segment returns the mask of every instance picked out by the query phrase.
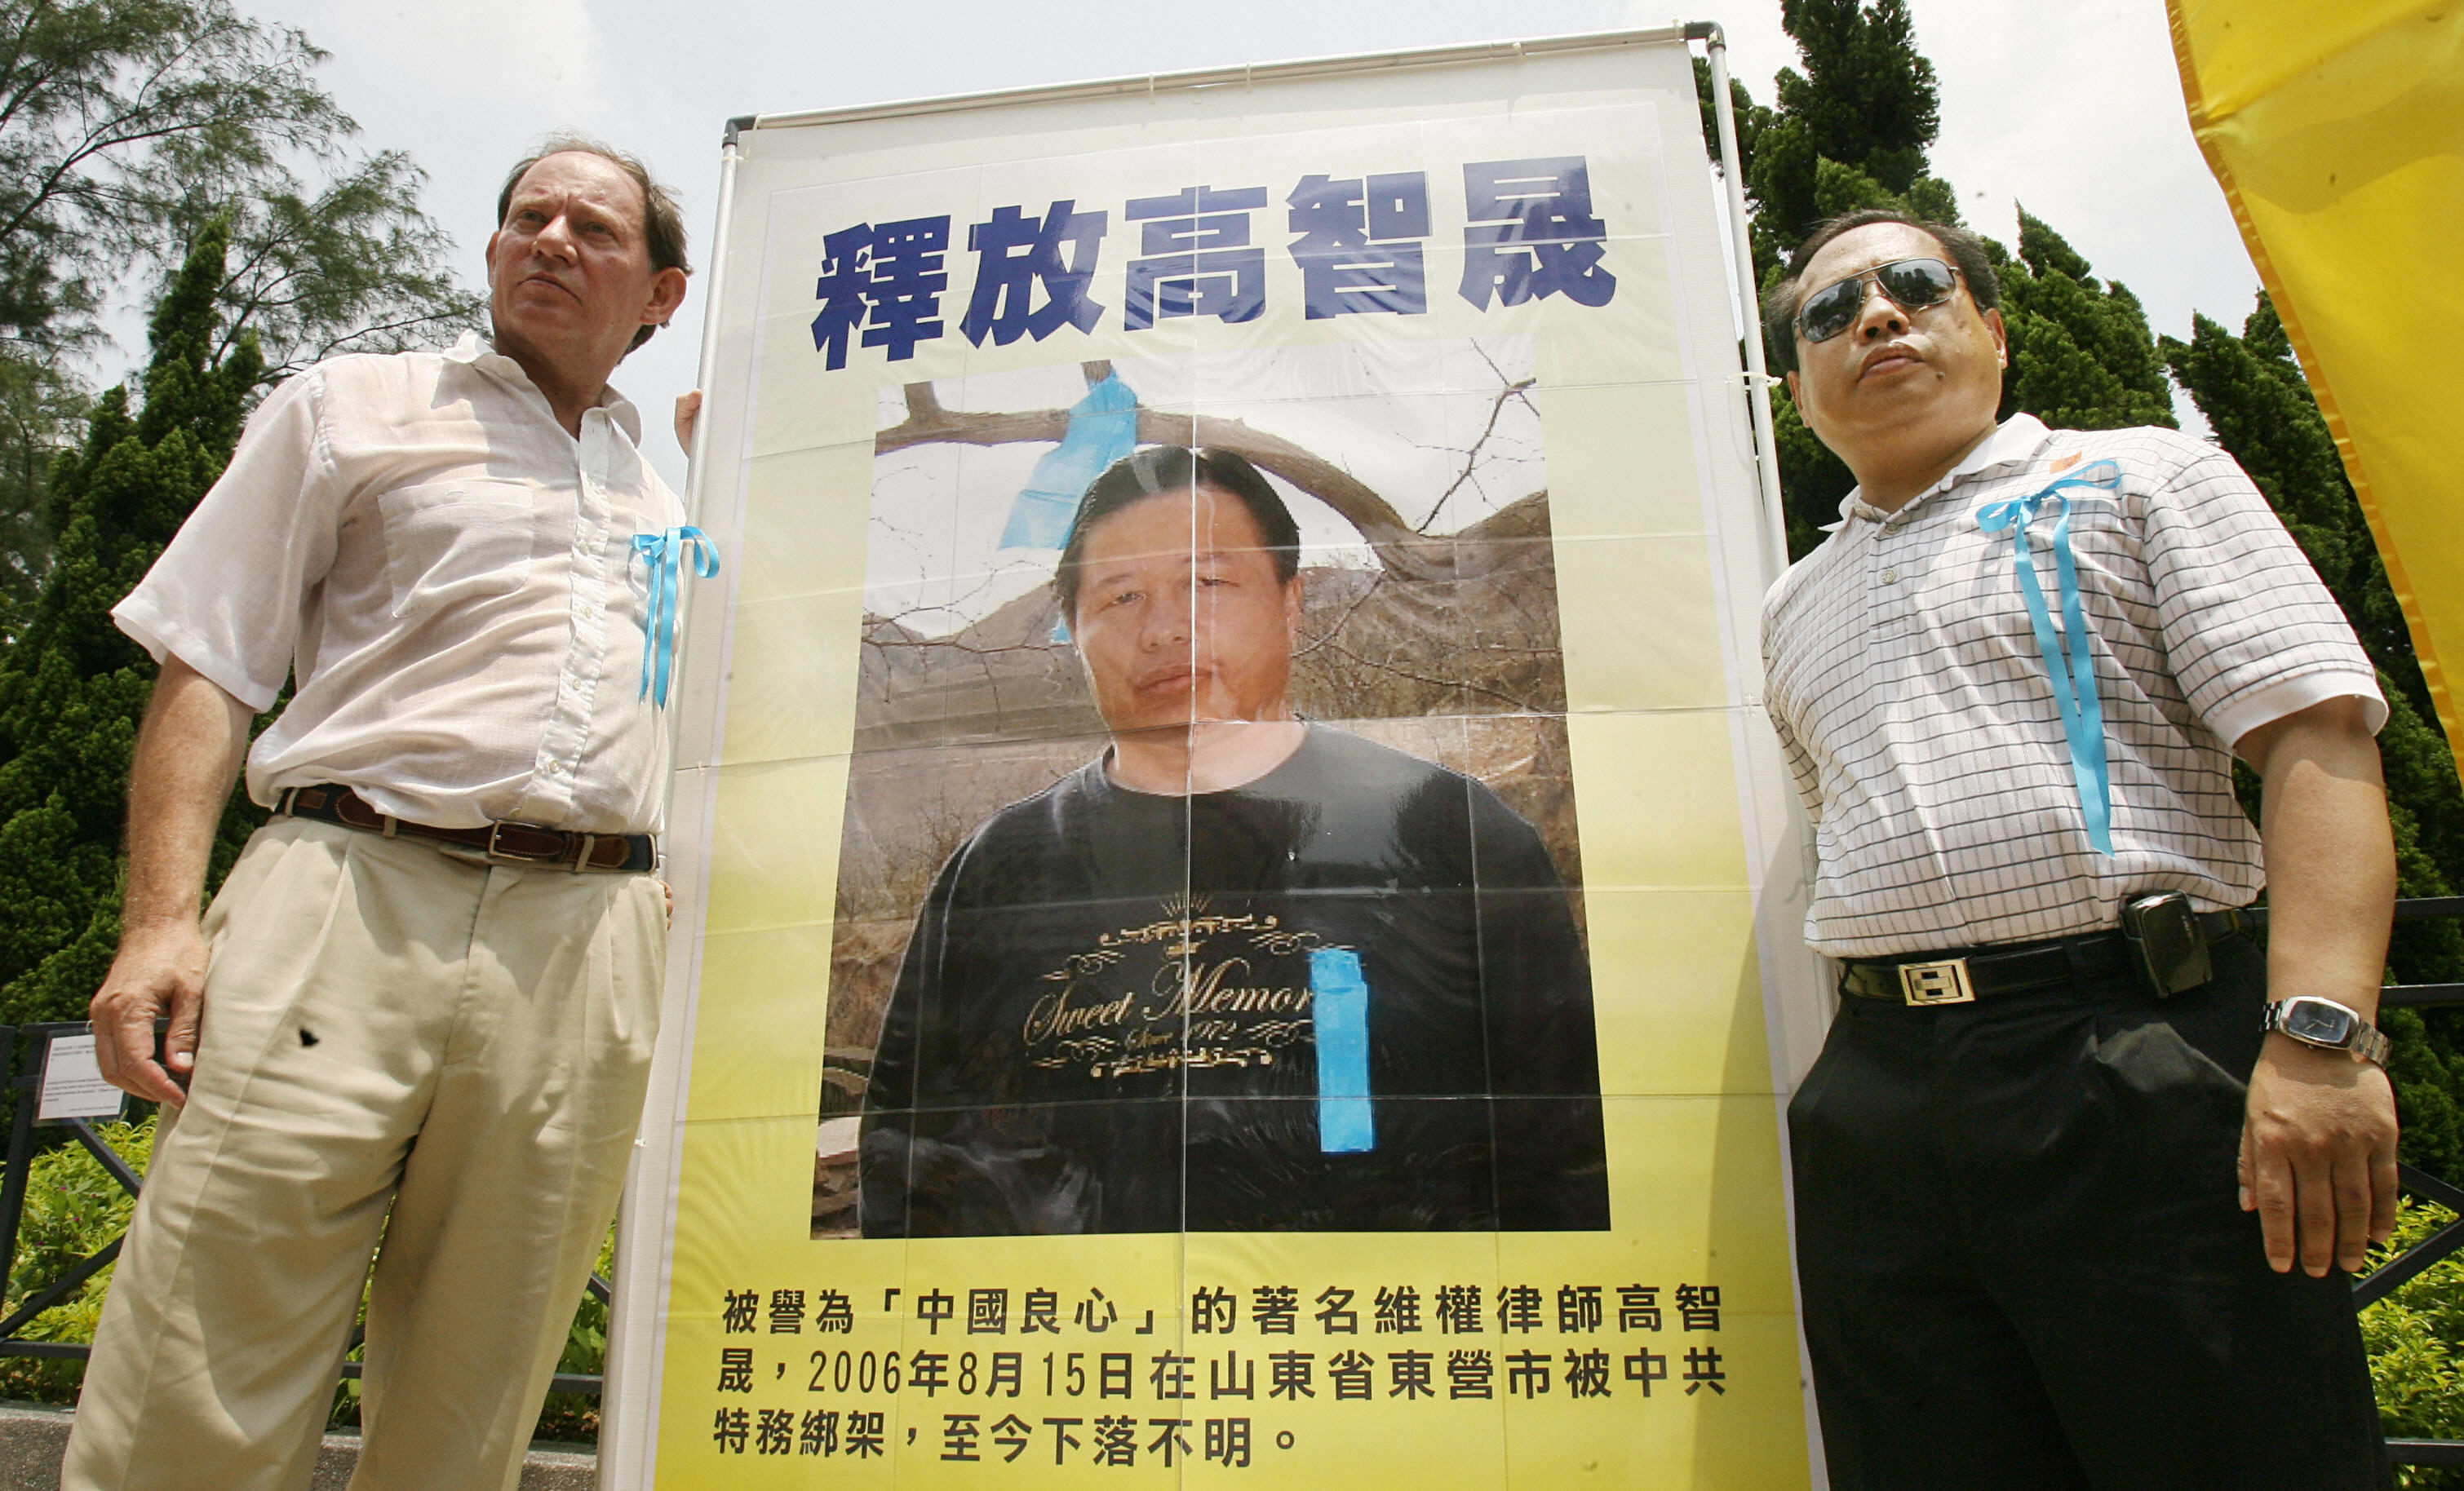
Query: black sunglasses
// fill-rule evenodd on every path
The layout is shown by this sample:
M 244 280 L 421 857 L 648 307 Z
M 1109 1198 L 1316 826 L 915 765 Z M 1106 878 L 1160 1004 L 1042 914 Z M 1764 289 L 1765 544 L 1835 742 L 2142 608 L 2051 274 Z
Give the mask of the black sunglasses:
M 1935 258 L 1907 258 L 1880 265 L 1824 287 L 1806 298 L 1795 319 L 1795 327 L 1808 342 L 1820 342 L 1839 335 L 1855 322 L 1864 303 L 1868 282 L 1879 288 L 1887 298 L 1907 311 L 1917 311 L 1947 300 L 1955 288 L 1959 272 L 1951 265 Z

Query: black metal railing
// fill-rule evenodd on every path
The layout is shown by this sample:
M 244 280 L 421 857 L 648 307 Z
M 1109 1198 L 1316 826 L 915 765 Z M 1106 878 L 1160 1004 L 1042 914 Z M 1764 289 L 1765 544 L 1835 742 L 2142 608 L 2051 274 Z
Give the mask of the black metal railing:
M 51 1043 L 54 1038 L 87 1034 L 91 1027 L 83 1021 L 0 1027 L 0 1072 L 14 1102 L 0 1185 L 0 1260 L 13 1280 L 32 1160 L 35 1157 L 39 1090 Z M 0 1355 L 85 1359 L 92 1353 L 88 1344 L 24 1340 L 18 1334 L 44 1312 L 73 1298 L 118 1256 L 125 1236 L 115 1237 L 39 1289 L 0 1321 Z M 141 1177 L 84 1119 L 56 1119 L 133 1199 L 141 1189 Z M 551 1391 L 599 1396 L 605 1380 L 599 1374 L 559 1373 L 552 1378 Z M 611 1302 L 610 1284 L 594 1273 L 586 1281 L 588 1293 L 604 1304 Z M 340 1378 L 359 1379 L 363 1364 L 347 1360 L 341 1365 Z M 355 1329 L 350 1347 L 360 1346 L 364 1332 Z

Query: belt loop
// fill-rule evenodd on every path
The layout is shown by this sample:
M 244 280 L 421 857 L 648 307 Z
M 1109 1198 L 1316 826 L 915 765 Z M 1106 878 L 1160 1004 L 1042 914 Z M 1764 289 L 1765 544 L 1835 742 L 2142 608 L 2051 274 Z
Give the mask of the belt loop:
M 399 820 L 391 816 L 385 815 L 380 815 L 382 825 L 382 836 L 388 839 L 396 838 Z
M 587 831 L 577 834 L 579 845 L 573 864 L 574 869 L 578 871 L 591 867 L 593 854 L 598 836 Z

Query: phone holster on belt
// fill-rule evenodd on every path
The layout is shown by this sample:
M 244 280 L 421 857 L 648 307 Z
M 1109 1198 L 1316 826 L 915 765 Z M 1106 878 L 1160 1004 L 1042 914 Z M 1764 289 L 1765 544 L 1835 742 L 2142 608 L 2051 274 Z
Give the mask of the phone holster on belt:
M 2207 934 L 2188 896 L 2178 890 L 2140 896 L 2125 904 L 2121 914 L 2121 929 L 2143 984 L 2159 998 L 2206 984 L 2212 976 Z

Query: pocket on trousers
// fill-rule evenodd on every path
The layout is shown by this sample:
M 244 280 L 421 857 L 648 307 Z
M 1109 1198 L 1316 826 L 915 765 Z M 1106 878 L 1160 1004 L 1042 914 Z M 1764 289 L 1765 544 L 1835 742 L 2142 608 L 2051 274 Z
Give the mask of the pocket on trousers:
M 2131 1165 L 2167 1178 L 2167 1184 L 2204 1192 L 2221 1187 L 2229 1193 L 2247 1102 L 2247 1082 L 2227 1069 L 2167 1020 L 2159 1019 L 2100 1033 L 2089 1064 L 2100 1089 L 2098 1106 L 2111 1115 L 2109 1140 L 2124 1144 L 2132 1155 Z
M 484 480 L 461 480 L 422 484 L 379 493 L 378 503 L 384 523 L 387 578 L 394 603 L 391 615 L 400 621 L 447 605 L 507 595 L 520 588 L 528 578 L 538 522 L 529 488 L 514 483 Z
M 2155 1020 L 2100 1034 L 2093 1060 L 2111 1081 L 2131 1093 L 2194 1101 L 2209 1100 L 2229 1104 L 2237 1114 L 2246 1095 L 2246 1084 L 2190 1042 L 2169 1021 Z

